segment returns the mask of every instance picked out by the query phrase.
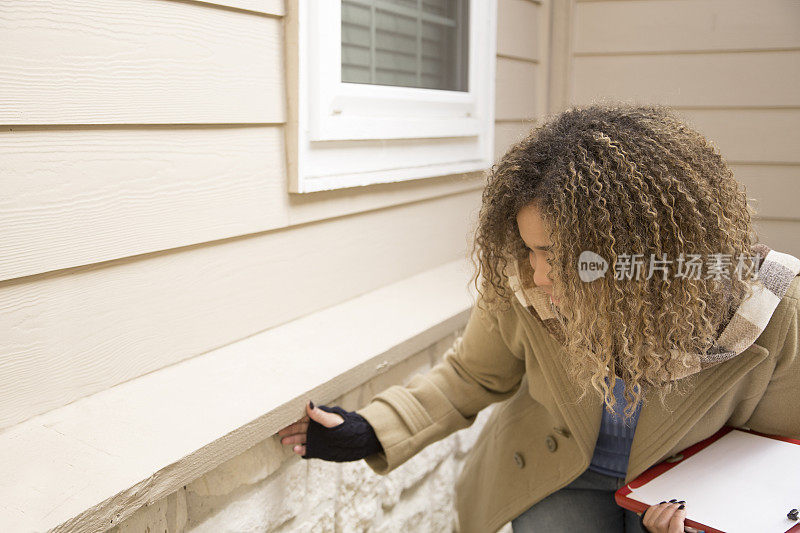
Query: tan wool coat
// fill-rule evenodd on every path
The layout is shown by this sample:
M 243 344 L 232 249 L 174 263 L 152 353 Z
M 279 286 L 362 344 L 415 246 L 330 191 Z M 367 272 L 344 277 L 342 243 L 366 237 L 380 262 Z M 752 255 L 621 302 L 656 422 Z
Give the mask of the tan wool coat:
M 466 458 L 456 488 L 456 507 L 461 532 L 494 532 L 545 497 L 567 485 L 589 467 L 599 432 L 603 406 L 602 399 L 588 395 L 578 404 L 579 389 L 566 378 L 563 348 L 519 302 L 513 299 L 510 310 L 488 314 L 475 305 L 462 335 L 431 371 L 413 377 L 406 386 L 393 385 L 377 395 L 359 411 L 374 428 L 385 451 L 364 459 L 376 473 L 386 474 L 430 444 L 472 424 L 479 410 L 500 401 Z M 677 392 L 667 396 L 667 410 L 662 407 L 655 392 L 647 389 L 630 452 L 626 483 L 670 456 L 714 434 L 725 425 L 800 439 L 800 348 L 798 319 L 800 274 L 791 283 L 757 341 L 734 358 L 687 377 L 692 391 L 680 397 Z

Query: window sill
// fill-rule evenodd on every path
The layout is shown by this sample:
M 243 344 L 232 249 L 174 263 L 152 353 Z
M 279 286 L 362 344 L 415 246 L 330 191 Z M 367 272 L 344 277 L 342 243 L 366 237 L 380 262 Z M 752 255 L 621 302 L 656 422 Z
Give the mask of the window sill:
M 0 488 L 0 531 L 103 530 L 114 526 L 145 504 L 155 502 L 268 437 L 301 416 L 307 398 L 324 404 L 360 385 L 466 324 L 475 296 L 472 286 L 466 287 L 468 262 L 457 260 L 215 350 L 140 377 L 0 431 L 0 464 L 4 473 Z

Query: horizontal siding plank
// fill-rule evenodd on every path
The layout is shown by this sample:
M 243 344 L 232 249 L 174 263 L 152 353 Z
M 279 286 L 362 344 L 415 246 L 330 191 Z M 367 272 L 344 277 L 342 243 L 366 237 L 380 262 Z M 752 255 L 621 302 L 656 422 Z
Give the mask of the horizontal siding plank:
M 282 19 L 259 16 L 236 10 L 212 9 L 195 3 L 135 0 L 121 3 L 111 3 L 100 0 L 5 0 L 0 5 L 0 82 L 3 87 L 3 97 L 0 101 L 0 124 L 120 124 L 213 123 L 280 123 L 285 121 Z
M 126 128 L 55 128 L 17 127 L 0 130 L 0 157 L 6 194 L 0 196 L 0 280 L 14 278 L 300 224 L 474 189 L 482 185 L 478 175 L 448 176 L 305 195 L 289 195 L 284 156 L 284 130 L 283 126 L 245 127 L 138 127 Z
M 500 0 L 498 7 L 497 54 L 535 61 L 540 60 L 539 39 L 541 31 L 541 6 L 532 3 L 528 0 Z
M 267 127 L 211 128 L 181 127 L 170 128 L 26 129 L 0 132 L 0 155 L 4 168 L 4 184 L 12 194 L 0 198 L 0 280 L 234 236 L 288 225 L 288 218 L 282 195 L 286 195 L 283 126 Z
M 474 211 L 480 206 L 480 191 L 474 191 L 267 233 L 40 276 L 0 283 L 0 408 L 0 429 L 128 380 L 445 263 L 464 257 Z
M 761 219 L 755 221 L 754 225 L 759 235 L 761 241 L 765 243 L 772 248 L 785 253 L 800 257 L 800 222 L 793 220 L 779 220 Z
M 514 59 L 498 57 L 496 67 L 496 87 L 495 120 L 515 120 L 532 119 L 539 115 L 543 107 L 544 88 L 537 64 Z
M 800 208 L 797 203 L 800 196 L 800 165 L 759 165 L 731 165 L 735 176 L 746 188 L 748 197 L 756 200 L 752 203 L 760 217 L 791 219 L 800 221 Z
M 284 0 L 196 0 L 206 4 L 237 8 L 277 16 L 281 16 L 285 15 Z
M 511 145 L 523 139 L 531 130 L 535 125 L 535 121 L 520 121 L 518 122 L 500 122 L 495 125 L 495 159 L 498 160 L 504 155 Z
M 710 140 L 716 143 L 724 157 L 730 162 L 796 164 L 800 164 L 800 153 L 797 149 L 800 144 L 800 109 L 746 109 L 694 110 L 680 109 L 676 113 L 692 125 Z
M 800 82 L 800 51 L 779 51 L 771 52 L 628 56 L 576 56 L 573 61 L 573 102 L 582 104 L 605 98 L 643 100 L 677 106 L 800 106 L 800 92 L 796 89 Z
M 682 51 L 693 51 L 790 48 L 800 47 L 800 3 L 795 0 L 682 0 L 648 0 L 644 1 L 616 1 L 577 3 L 575 15 L 575 54 Z

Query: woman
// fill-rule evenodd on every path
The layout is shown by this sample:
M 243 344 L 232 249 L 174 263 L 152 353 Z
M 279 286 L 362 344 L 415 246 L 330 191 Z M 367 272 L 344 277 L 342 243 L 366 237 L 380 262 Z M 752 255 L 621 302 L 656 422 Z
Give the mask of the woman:
M 462 335 L 432 370 L 381 392 L 366 406 L 352 413 L 337 407 L 307 405 L 307 416 L 279 432 L 298 455 L 337 461 L 364 459 L 374 471 L 384 475 L 433 442 L 472 424 L 479 410 L 501 400 L 466 459 L 457 486 L 457 509 L 461 531 L 495 531 L 511 520 L 514 531 L 682 532 L 692 504 L 679 497 L 652 506 L 640 517 L 615 505 L 614 491 L 652 466 L 728 425 L 800 438 L 800 361 L 798 337 L 799 259 L 757 242 L 745 192 L 713 145 L 662 106 L 612 104 L 576 107 L 549 118 L 508 151 L 489 173 L 473 247 L 479 297 Z

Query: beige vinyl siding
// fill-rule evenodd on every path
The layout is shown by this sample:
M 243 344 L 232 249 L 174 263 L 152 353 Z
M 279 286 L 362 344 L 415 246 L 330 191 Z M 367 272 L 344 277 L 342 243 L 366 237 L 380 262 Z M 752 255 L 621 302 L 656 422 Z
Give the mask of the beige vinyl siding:
M 498 16 L 497 55 L 501 57 L 524 60 L 536 63 L 540 61 L 547 51 L 543 48 L 547 43 L 543 38 L 543 33 L 548 25 L 546 8 L 541 1 L 533 0 L 498 0 Z
M 3 74 L 3 97 L 0 106 L 0 124 L 90 124 L 279 123 L 285 121 L 282 27 L 280 19 L 242 11 L 217 8 L 211 5 L 161 0 L 130 0 L 125 2 L 36 0 L 8 0 L 0 3 L 0 31 L 3 52 L 0 56 L 0 70 Z
M 615 99 L 637 102 L 655 102 L 669 104 L 686 120 L 715 143 L 747 190 L 759 214 L 756 226 L 763 242 L 794 255 L 800 255 L 800 210 L 794 201 L 800 188 L 800 156 L 797 149 L 800 141 L 800 93 L 796 90 L 800 77 L 800 3 L 789 0 L 766 0 L 760 3 L 741 0 L 601 0 L 575 2 L 572 7 L 570 64 L 566 66 L 569 73 L 569 102 L 575 104 Z
M 795 0 L 652 0 L 608 1 L 583 2 L 579 0 L 575 23 L 575 53 L 581 55 L 593 53 L 635 53 L 693 51 L 765 50 L 800 47 L 800 37 L 797 28 L 800 17 Z
M 220 7 L 228 7 L 238 9 L 242 9 L 274 16 L 283 16 L 285 13 L 283 0 L 194 0 L 200 2 L 210 4 Z
M 495 129 L 495 159 L 499 160 L 513 143 L 517 142 L 525 137 L 536 124 L 536 119 L 528 120 L 502 121 L 496 122 Z
M 537 1 L 525 0 L 498 0 L 498 17 L 495 125 L 495 159 L 500 158 L 510 145 L 524 137 L 536 125 L 536 120 L 545 113 L 547 102 L 547 64 L 549 32 L 550 0 Z
M 797 255 L 796 250 L 800 250 L 800 231 L 798 231 L 798 223 L 796 218 L 790 219 L 782 219 L 768 218 L 764 217 L 756 220 L 754 225 L 756 229 L 762 237 L 762 241 L 766 243 L 770 246 L 780 251 L 786 251 L 793 255 Z
M 745 52 L 724 52 L 665 55 L 576 56 L 574 60 L 574 98 L 578 103 L 604 97 L 658 101 L 682 108 L 709 107 L 800 107 L 800 92 L 795 89 L 800 80 L 800 50 L 793 51 Z
M 111 7 L 100 0 L 71 1 L 37 0 L 0 3 L 0 75 L 7 81 L 0 109 L 0 175 L 5 189 L 0 199 L 0 383 L 0 428 L 176 362 L 216 348 L 445 263 L 465 257 L 473 217 L 480 203 L 481 172 L 305 194 L 287 194 L 285 135 L 286 108 L 283 21 L 284 6 L 281 2 L 133 0 Z M 279 361 L 287 354 L 264 354 Z
M 29 126 L 5 128 L 0 133 L 0 158 L 3 162 L 2 178 L 6 193 L 0 199 L 0 281 L 242 235 L 253 234 L 475 189 L 480 185 L 478 177 L 452 176 L 300 195 L 288 194 L 283 126 L 249 126 L 223 125 L 205 126 L 167 125 L 157 126 L 84 127 L 80 126 Z
M 0 284 L 0 417 L 1 428 L 143 374 L 224 345 L 464 256 L 470 216 L 476 207 L 475 192 L 466 192 L 249 236 L 67 270 Z M 293 347 L 287 345 L 285 353 L 263 354 L 282 365 Z M 357 335 L 366 324 L 355 324 L 342 335 Z M 264 386 L 270 386 L 269 376 L 264 376 Z
M 496 121 L 517 121 L 521 119 L 535 117 L 542 106 L 543 94 L 535 89 L 541 86 L 541 70 L 539 64 L 528 61 L 502 57 L 498 57 L 496 77 L 497 84 L 496 99 Z

